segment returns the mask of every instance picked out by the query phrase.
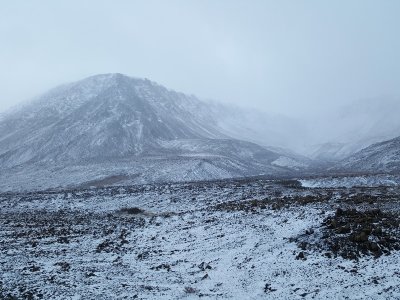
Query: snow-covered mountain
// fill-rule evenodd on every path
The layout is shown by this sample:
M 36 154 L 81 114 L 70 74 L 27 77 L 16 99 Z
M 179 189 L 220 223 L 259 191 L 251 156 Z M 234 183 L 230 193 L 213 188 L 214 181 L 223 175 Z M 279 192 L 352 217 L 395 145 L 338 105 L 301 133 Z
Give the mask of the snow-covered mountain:
M 52 90 L 41 98 L 6 118 L 0 124 L 0 165 L 10 167 L 28 162 L 47 161 L 73 162 L 87 160 L 101 160 L 108 158 L 156 152 L 159 148 L 158 140 L 209 138 L 225 138 L 213 127 L 213 120 L 202 112 L 203 106 L 195 99 L 168 90 L 147 80 L 134 79 L 118 74 L 93 76 L 82 81 Z
M 0 166 L 3 180 L 7 182 L 9 177 L 19 185 L 26 181 L 30 182 L 40 174 L 46 178 L 50 173 L 53 178 L 52 186 L 65 184 L 57 174 L 73 174 L 72 167 L 80 170 L 76 180 L 76 184 L 96 179 L 123 174 L 125 178 L 136 181 L 199 180 L 265 174 L 279 174 L 307 167 L 308 161 L 287 154 L 269 150 L 257 144 L 232 138 L 219 126 L 218 113 L 206 104 L 195 97 L 172 91 L 146 79 L 131 78 L 121 74 L 102 74 L 56 88 L 28 104 L 5 115 L 0 120 Z M 74 176 L 67 184 L 73 184 Z
M 342 169 L 349 170 L 357 172 L 370 172 L 374 173 L 379 172 L 400 172 L 400 137 L 399 137 L 386 141 L 374 144 L 356 153 L 341 161 L 339 165 L 334 168 L 337 170 Z

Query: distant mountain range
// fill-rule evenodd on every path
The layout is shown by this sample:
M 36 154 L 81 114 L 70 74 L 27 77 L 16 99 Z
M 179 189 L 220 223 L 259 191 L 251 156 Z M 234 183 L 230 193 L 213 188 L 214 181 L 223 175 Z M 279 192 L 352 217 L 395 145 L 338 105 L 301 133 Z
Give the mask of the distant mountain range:
M 284 151 L 274 150 L 229 135 L 229 130 L 221 125 L 221 118 L 224 114 L 224 108 L 210 105 L 190 96 L 170 90 L 149 80 L 128 77 L 121 74 L 104 74 L 90 77 L 80 81 L 58 87 L 29 103 L 2 116 L 0 120 L 0 189 L 37 188 L 86 185 L 104 183 L 121 184 L 139 183 L 159 181 L 180 181 L 203 180 L 258 175 L 280 175 L 308 168 L 311 161 L 301 156 Z
M 309 126 L 293 119 L 201 100 L 166 88 L 150 80 L 130 77 L 120 74 L 102 74 L 60 86 L 22 106 L 0 116 L 0 190 L 41 189 L 60 187 L 92 186 L 157 182 L 208 180 L 261 175 L 276 176 L 298 176 L 305 173 L 348 172 L 400 172 L 400 137 L 366 147 L 372 143 L 396 136 L 400 129 L 400 122 L 396 117 L 400 103 L 395 101 L 379 112 L 380 106 L 373 101 L 364 106 L 354 105 L 336 116 L 336 127 L 331 133 L 334 141 L 311 146 Z M 310 144 L 305 151 L 310 159 L 286 149 L 299 143 Z

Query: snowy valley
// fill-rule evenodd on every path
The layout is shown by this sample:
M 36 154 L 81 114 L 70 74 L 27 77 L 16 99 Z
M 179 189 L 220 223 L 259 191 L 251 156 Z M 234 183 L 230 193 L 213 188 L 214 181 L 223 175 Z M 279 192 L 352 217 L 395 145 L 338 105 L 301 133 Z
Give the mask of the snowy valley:
M 133 78 L 120 74 L 101 74 L 56 88 L 26 105 L 4 114 L 0 120 L 0 299 L 164 299 L 393 299 L 400 298 L 400 225 L 399 220 L 400 174 L 400 150 L 398 138 L 375 144 L 363 149 L 332 143 L 320 147 L 307 157 L 307 150 L 302 155 L 281 147 L 279 132 L 289 130 L 301 140 L 304 128 L 288 121 L 280 128 L 267 130 L 274 145 L 263 139 L 262 124 L 268 127 L 270 120 L 250 122 L 251 114 L 235 115 L 236 109 L 201 101 L 195 97 L 173 91 L 146 79 Z

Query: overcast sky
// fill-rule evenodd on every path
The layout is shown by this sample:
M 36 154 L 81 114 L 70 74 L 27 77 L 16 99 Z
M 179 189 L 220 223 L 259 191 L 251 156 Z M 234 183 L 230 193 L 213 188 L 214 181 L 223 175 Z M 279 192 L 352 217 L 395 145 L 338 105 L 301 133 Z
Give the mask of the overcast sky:
M 190 0 L 130 1 L 44 1 L 0 0 L 0 111 L 39 94 L 56 85 L 100 73 L 118 72 L 137 77 L 146 77 L 170 88 L 199 96 L 261 108 L 268 111 L 292 114 L 329 110 L 354 100 L 385 95 L 400 95 L 400 0 L 355 1 L 277 1 Z

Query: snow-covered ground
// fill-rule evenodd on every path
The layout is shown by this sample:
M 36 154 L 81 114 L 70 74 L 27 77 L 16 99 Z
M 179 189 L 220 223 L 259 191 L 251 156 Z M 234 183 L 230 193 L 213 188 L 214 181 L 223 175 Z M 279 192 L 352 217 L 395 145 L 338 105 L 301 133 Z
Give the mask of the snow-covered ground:
M 367 187 L 392 186 L 400 186 L 400 175 L 394 175 L 382 174 L 380 175 L 349 176 L 322 177 L 311 179 L 303 179 L 299 180 L 303 187 L 312 188 L 328 188 L 347 187 L 347 188 L 360 186 Z
M 398 188 L 306 189 L 287 181 L 279 182 L 260 180 L 238 181 L 232 180 L 200 183 L 167 184 L 37 193 L 0 194 L 0 298 L 55 299 L 193 299 L 227 299 L 395 299 L 400 297 L 400 254 L 397 250 L 379 257 L 363 256 L 358 260 L 349 260 L 338 256 L 329 258 L 325 255 L 326 249 L 301 251 L 295 240 L 306 235 L 311 240 L 320 240 L 324 233 L 321 224 L 326 217 L 333 215 L 338 207 L 351 207 L 355 204 L 351 199 L 358 195 L 369 195 L 368 203 L 357 204 L 357 209 L 366 209 L 365 205 L 398 212 L 396 196 L 400 195 Z M 137 208 L 143 211 L 127 211 L 123 208 Z

